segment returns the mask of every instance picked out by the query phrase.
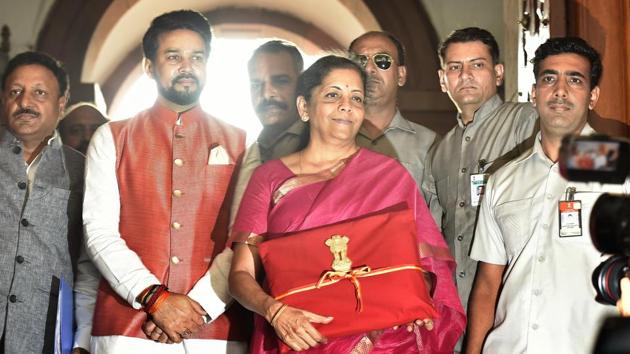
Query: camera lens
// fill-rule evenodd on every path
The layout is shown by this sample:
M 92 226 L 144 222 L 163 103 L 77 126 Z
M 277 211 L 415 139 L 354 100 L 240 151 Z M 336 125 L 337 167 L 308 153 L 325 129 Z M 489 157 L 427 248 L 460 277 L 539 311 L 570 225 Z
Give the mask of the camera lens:
M 608 194 L 603 194 L 597 200 L 592 210 L 590 220 L 590 231 L 592 240 L 596 248 L 603 253 L 630 255 L 630 198 Z
M 596 267 L 592 275 L 592 282 L 597 294 L 596 300 L 601 303 L 606 304 L 615 305 L 621 295 L 620 282 L 622 278 L 626 276 L 626 272 L 630 269 L 630 257 L 615 255 L 606 260 Z

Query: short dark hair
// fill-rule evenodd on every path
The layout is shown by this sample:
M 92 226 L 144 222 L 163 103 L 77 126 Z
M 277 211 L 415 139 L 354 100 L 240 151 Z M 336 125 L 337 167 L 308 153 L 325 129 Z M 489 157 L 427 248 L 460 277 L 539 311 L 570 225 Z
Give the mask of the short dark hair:
M 59 96 L 69 96 L 69 78 L 67 73 L 63 67 L 62 63 L 49 55 L 41 52 L 28 51 L 19 54 L 14 57 L 8 62 L 5 70 L 2 76 L 2 90 L 6 89 L 5 85 L 9 75 L 15 71 L 19 67 L 29 65 L 39 65 L 48 69 L 55 77 L 57 81 L 59 89 Z
M 531 60 L 536 81 L 540 72 L 540 63 L 549 56 L 570 53 L 579 55 L 587 59 L 590 64 L 590 87 L 591 89 L 598 85 L 602 75 L 603 67 L 599 53 L 583 39 L 578 37 L 562 37 L 560 38 L 551 38 L 537 48 L 534 58 Z
M 353 61 L 343 57 L 333 55 L 329 55 L 321 58 L 314 63 L 306 70 L 302 73 L 298 79 L 296 91 L 296 96 L 303 96 L 306 101 L 310 102 L 312 91 L 315 87 L 319 86 L 327 75 L 332 71 L 336 69 L 347 69 L 354 70 L 360 75 L 363 85 L 364 93 L 366 89 L 367 75 L 362 67 Z
M 304 63 L 303 58 L 301 54 L 295 45 L 289 42 L 281 40 L 272 40 L 267 42 L 266 42 L 254 50 L 252 55 L 248 62 L 248 69 L 251 71 L 257 56 L 264 53 L 277 53 L 284 52 L 288 53 L 291 57 L 295 66 L 296 73 L 300 73 L 303 71 Z
M 456 43 L 462 43 L 479 41 L 486 45 L 491 55 L 493 65 L 494 64 L 498 64 L 500 55 L 499 47 L 493 35 L 488 31 L 484 29 L 476 27 L 466 27 L 468 28 L 458 29 L 450 33 L 448 37 L 438 46 L 438 53 L 441 64 L 444 65 L 446 52 L 449 45 Z
M 209 52 L 212 35 L 210 25 L 206 17 L 197 11 L 189 10 L 179 10 L 163 14 L 153 19 L 150 26 L 144 36 L 142 42 L 144 57 L 150 60 L 154 60 L 159 46 L 159 36 L 164 33 L 182 29 L 190 30 L 199 34 L 202 38 L 206 47 L 207 52 Z
M 406 59 L 406 51 L 404 46 L 400 40 L 391 33 L 386 31 L 369 31 L 358 37 L 353 40 L 348 47 L 348 51 L 352 51 L 352 49 L 356 44 L 359 40 L 369 36 L 379 35 L 384 37 L 388 39 L 396 47 L 398 58 L 398 65 L 405 65 Z

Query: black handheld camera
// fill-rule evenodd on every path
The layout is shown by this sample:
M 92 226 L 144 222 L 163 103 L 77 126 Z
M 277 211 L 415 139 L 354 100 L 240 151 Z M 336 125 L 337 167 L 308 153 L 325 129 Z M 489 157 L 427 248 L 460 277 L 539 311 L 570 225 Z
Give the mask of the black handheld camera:
M 615 305 L 621 294 L 619 282 L 624 276 L 630 276 L 630 197 L 620 195 L 604 194 L 598 198 L 592 209 L 589 228 L 593 243 L 598 250 L 613 256 L 600 264 L 593 272 L 592 281 L 597 293 L 597 301 L 602 303 Z M 630 142 L 623 139 L 599 135 L 588 136 L 568 136 L 563 140 L 560 152 L 560 170 L 562 175 L 569 180 L 581 182 L 593 182 L 621 184 L 630 176 Z

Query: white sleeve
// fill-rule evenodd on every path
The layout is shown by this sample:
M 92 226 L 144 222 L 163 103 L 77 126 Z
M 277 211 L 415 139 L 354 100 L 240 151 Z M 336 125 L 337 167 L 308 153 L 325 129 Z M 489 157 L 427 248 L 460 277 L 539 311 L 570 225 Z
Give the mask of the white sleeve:
M 204 276 L 200 278 L 187 295 L 192 299 L 199 303 L 213 320 L 220 316 L 233 300 L 228 290 L 228 278 L 233 254 L 231 248 L 227 248 L 213 259 L 211 266 Z
M 98 287 L 100 279 L 100 275 L 98 271 L 91 262 L 85 250 L 84 244 L 82 245 L 77 266 L 77 273 L 74 284 L 75 306 L 75 319 L 77 327 L 75 331 L 73 348 L 79 347 L 88 350 L 90 349 L 90 342 L 93 319 L 94 306 L 95 306 Z
M 493 198 L 495 193 L 494 182 L 494 176 L 491 176 L 486 186 L 485 192 L 482 198 L 480 210 L 473 241 L 470 253 L 470 257 L 475 260 L 491 264 L 506 265 L 508 259 L 502 234 L 495 218 Z
M 83 217 L 85 232 L 87 252 L 94 264 L 116 293 L 124 299 L 136 309 L 140 309 L 140 304 L 134 300 L 145 288 L 153 284 L 160 284 L 159 280 L 146 268 L 136 253 L 129 249 L 119 232 L 120 204 L 120 198 L 116 174 L 116 152 L 112 134 L 108 123 L 98 128 L 92 139 L 87 152 Z

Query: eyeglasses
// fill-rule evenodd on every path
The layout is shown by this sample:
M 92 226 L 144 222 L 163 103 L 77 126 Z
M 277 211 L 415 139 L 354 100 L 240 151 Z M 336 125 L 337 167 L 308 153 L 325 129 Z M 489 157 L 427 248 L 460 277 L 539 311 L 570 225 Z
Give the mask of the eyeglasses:
M 393 62 L 393 57 L 386 53 L 378 53 L 371 56 L 359 54 L 352 53 L 351 59 L 360 65 L 364 68 L 366 67 L 370 57 L 377 68 L 384 70 L 388 70 L 391 66 Z

